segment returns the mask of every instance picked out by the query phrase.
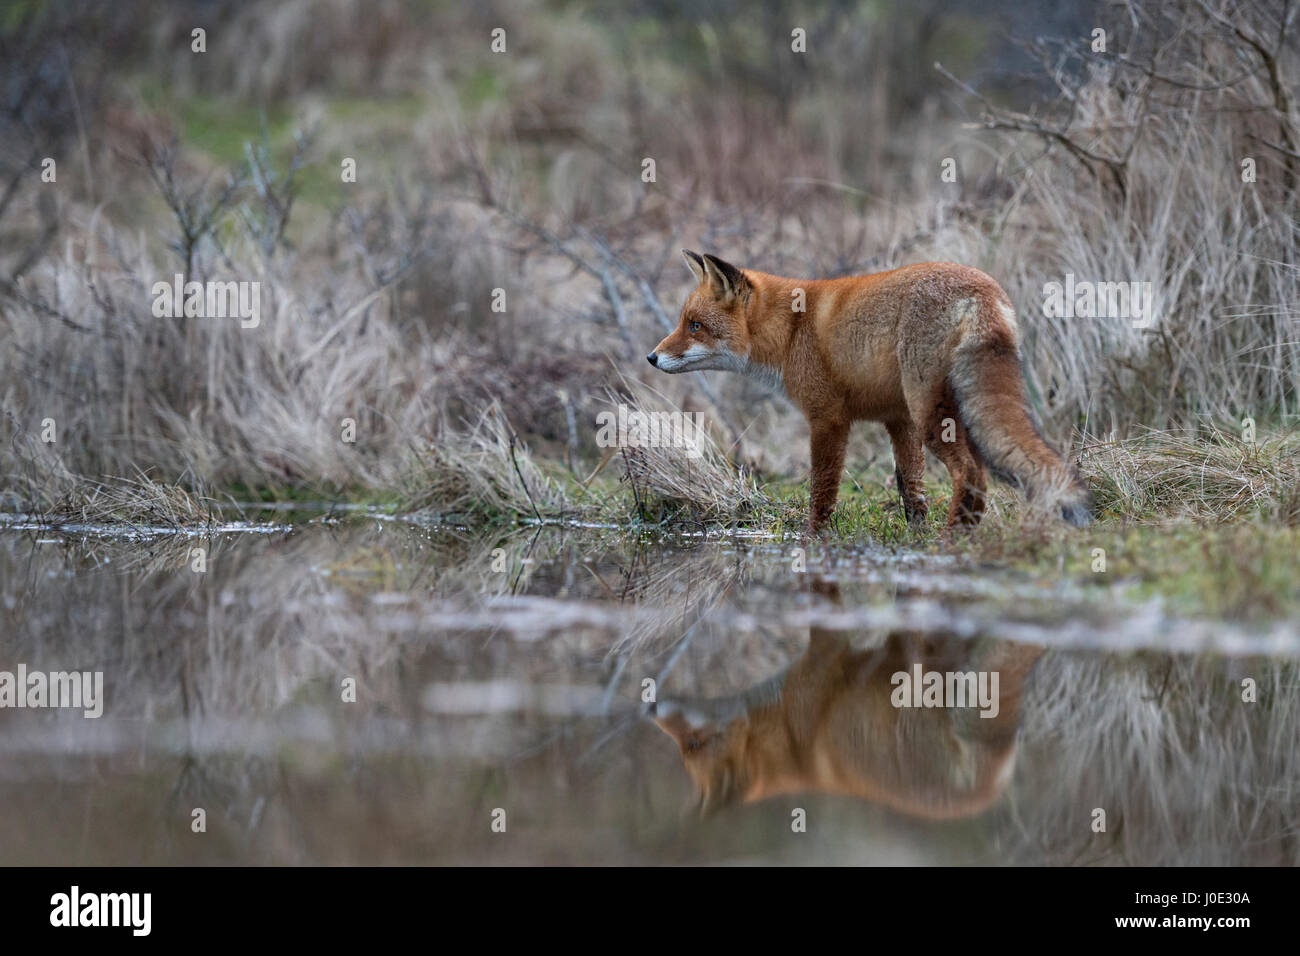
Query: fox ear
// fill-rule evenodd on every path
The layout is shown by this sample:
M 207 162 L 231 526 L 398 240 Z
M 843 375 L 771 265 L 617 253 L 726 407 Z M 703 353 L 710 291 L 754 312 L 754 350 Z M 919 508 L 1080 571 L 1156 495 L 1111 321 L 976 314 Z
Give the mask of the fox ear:
M 706 280 L 706 276 L 704 258 L 698 253 L 683 248 L 681 251 L 684 259 L 699 283 L 703 284 Z
M 709 283 L 716 297 L 724 303 L 729 302 L 747 286 L 747 281 L 740 269 L 714 256 L 707 254 L 703 256 L 704 264 Z

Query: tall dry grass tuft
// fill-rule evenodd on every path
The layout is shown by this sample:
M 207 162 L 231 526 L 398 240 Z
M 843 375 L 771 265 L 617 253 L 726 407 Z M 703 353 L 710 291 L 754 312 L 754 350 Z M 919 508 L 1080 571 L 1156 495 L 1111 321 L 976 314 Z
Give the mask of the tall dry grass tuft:
M 120 523 L 172 528 L 193 528 L 211 524 L 217 520 L 212 501 L 179 485 L 159 482 L 141 473 L 136 479 L 111 478 L 99 483 L 80 479 L 85 487 L 77 487 L 43 516 L 48 520 L 94 524 Z
M 512 428 L 500 406 L 493 404 L 467 430 L 457 431 L 444 422 L 438 433 L 417 456 L 403 480 L 408 490 L 402 499 L 403 510 L 433 512 L 440 516 L 448 515 L 548 519 L 561 518 L 572 509 L 564 489 L 538 467 Z
M 659 417 L 660 421 L 682 423 L 680 432 L 665 434 L 651 444 L 631 437 L 621 451 L 635 505 L 643 518 L 667 511 L 683 511 L 700 521 L 732 520 L 754 514 L 772 502 L 758 487 L 753 474 L 733 461 L 719 445 L 703 413 L 690 415 L 657 390 L 641 383 L 623 379 L 623 392 L 609 391 L 608 396 L 616 418 L 620 404 L 627 416 Z
M 1154 515 L 1195 517 L 1219 521 L 1243 518 L 1265 518 L 1293 525 L 1300 521 L 1300 437 L 1293 433 L 1264 436 L 1258 443 L 1245 441 L 1212 427 L 1196 432 L 1150 431 L 1129 439 L 1086 445 L 1081 454 L 1081 464 L 1101 509 L 1135 517 Z
M 134 478 L 107 476 L 97 479 L 82 475 L 69 468 L 53 444 L 38 440 L 10 419 L 12 434 L 5 462 L 11 470 L 0 474 L 0 508 L 24 513 L 52 524 L 80 524 L 119 523 L 175 528 L 207 525 L 214 521 L 214 502 L 202 493 L 202 482 L 191 477 L 194 491 L 173 482 L 160 482 L 150 475 L 138 470 Z

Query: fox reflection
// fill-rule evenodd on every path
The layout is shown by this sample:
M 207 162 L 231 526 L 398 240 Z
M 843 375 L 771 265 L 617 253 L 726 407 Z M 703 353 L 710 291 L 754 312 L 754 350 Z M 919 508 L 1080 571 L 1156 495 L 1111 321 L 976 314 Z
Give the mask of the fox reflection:
M 978 815 L 997 801 L 1012 777 L 1022 686 L 1043 648 L 993 641 L 963 641 L 950 636 L 904 632 L 891 632 L 880 646 L 854 650 L 847 634 L 813 628 L 805 655 L 786 671 L 733 697 L 708 699 L 666 698 L 651 708 L 657 725 L 675 740 L 706 814 L 731 804 L 798 792 L 825 792 L 867 799 L 923 819 L 950 819 Z M 894 707 L 895 673 L 911 672 L 918 662 L 924 671 L 987 671 L 999 674 L 997 716 L 981 717 L 979 707 Z

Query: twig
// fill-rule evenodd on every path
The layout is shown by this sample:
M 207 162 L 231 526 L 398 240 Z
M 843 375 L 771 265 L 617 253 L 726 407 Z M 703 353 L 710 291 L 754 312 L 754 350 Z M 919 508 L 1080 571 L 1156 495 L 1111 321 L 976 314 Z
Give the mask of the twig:
M 524 490 L 534 514 L 539 522 L 544 521 L 538 509 L 531 492 L 525 480 L 517 460 L 516 453 L 516 446 L 518 442 L 517 436 L 512 427 L 510 439 L 510 452 L 512 464 L 517 475 Z

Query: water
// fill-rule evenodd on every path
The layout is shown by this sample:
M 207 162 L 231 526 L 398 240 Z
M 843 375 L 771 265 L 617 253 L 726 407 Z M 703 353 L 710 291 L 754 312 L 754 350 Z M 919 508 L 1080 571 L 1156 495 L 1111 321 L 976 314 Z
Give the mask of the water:
M 269 512 L 260 519 L 182 535 L 159 528 L 44 528 L 12 518 L 0 532 L 0 669 L 103 671 L 105 705 L 98 720 L 70 710 L 0 708 L 0 864 L 651 862 L 1217 864 L 1297 864 L 1300 715 L 1296 621 L 1244 624 L 1181 618 L 1122 587 L 971 566 L 957 557 L 868 549 L 813 550 L 800 571 L 794 543 L 752 538 L 629 538 L 611 529 L 535 528 L 497 537 L 369 515 Z M 896 673 L 998 675 L 981 706 L 895 707 Z

